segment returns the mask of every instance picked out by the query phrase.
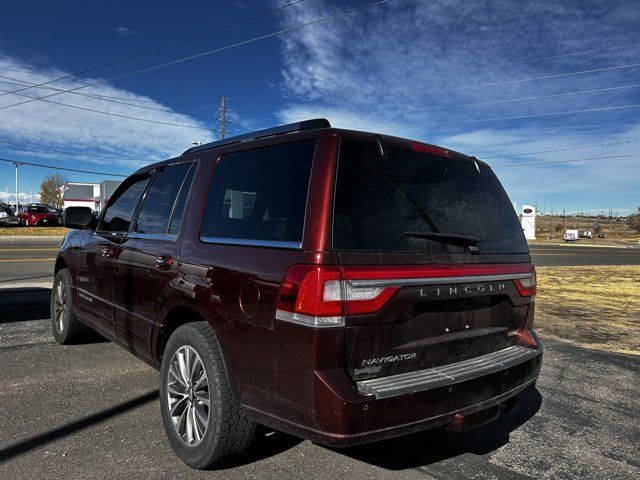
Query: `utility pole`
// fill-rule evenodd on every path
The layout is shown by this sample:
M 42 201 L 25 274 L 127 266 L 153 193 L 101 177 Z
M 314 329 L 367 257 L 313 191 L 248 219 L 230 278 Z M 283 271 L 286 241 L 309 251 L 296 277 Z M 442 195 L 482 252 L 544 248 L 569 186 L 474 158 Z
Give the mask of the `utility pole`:
M 226 105 L 226 97 L 222 95 L 220 106 L 220 128 L 219 133 L 220 139 L 224 139 L 226 133 L 230 133 L 226 129 L 226 113 L 230 110 L 227 110 Z
M 15 211 L 17 212 L 19 208 L 18 189 L 18 168 L 21 163 L 19 162 L 12 162 L 15 166 L 15 178 L 16 198 L 16 207 Z

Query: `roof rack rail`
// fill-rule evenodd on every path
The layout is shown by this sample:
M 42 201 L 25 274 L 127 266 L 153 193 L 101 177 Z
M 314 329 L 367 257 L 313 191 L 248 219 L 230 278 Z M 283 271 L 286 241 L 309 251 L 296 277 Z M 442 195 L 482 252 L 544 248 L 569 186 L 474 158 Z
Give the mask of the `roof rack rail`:
M 212 148 L 246 141 L 295 132 L 331 127 L 329 121 L 323 118 L 317 118 L 270 128 L 256 131 L 241 135 L 231 137 L 189 148 L 183 154 L 192 153 Z

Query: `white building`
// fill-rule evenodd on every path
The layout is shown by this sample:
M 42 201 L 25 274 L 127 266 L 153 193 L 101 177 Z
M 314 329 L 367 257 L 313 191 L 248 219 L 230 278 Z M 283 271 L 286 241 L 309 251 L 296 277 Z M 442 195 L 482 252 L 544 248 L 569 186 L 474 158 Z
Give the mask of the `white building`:
M 85 206 L 90 208 L 95 211 L 100 211 L 108 201 L 110 197 L 121 182 L 117 181 L 108 180 L 100 183 L 74 182 L 69 182 L 65 185 L 63 198 L 64 202 L 64 208 L 71 206 Z

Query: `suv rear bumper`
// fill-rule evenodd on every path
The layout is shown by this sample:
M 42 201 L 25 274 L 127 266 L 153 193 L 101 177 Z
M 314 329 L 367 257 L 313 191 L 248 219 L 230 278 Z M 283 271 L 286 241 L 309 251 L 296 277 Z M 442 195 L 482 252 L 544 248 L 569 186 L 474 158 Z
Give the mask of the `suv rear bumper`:
M 439 383 L 417 391 L 384 396 L 376 398 L 376 394 L 363 395 L 346 375 L 343 371 L 332 370 L 316 372 L 315 405 L 308 423 L 299 419 L 295 424 L 290 420 L 268 416 L 249 408 L 250 414 L 256 421 L 327 446 L 344 447 L 396 437 L 441 426 L 452 425 L 462 417 L 491 409 L 500 405 L 535 383 L 541 367 L 542 349 L 536 337 L 537 348 L 518 347 L 527 351 L 520 351 L 519 361 L 506 362 L 502 368 L 494 365 L 487 369 L 476 371 L 474 375 L 462 375 L 458 381 Z

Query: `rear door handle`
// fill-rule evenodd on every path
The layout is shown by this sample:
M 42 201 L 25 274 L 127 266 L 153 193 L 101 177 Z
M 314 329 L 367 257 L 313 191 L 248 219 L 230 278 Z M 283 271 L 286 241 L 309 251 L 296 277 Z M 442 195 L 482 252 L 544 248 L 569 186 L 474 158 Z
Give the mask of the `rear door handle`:
M 155 258 L 155 265 L 156 269 L 162 270 L 166 270 L 170 269 L 173 264 L 173 260 L 171 256 L 169 255 L 160 255 Z

